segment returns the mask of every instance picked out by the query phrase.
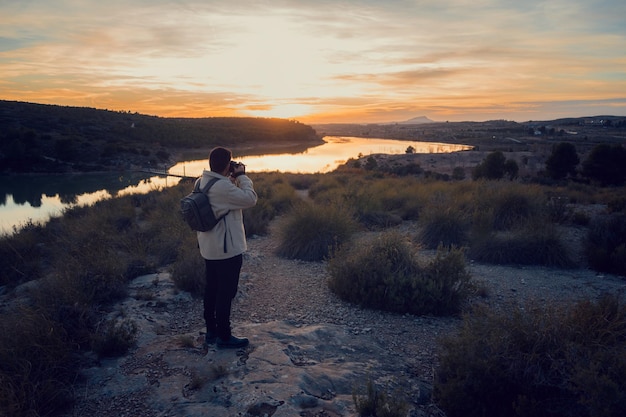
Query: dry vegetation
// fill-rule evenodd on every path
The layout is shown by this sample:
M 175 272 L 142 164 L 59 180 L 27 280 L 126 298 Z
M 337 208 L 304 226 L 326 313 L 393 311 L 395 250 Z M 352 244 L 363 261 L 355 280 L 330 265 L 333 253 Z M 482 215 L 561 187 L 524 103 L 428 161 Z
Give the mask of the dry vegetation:
M 516 180 L 452 180 L 417 170 L 404 177 L 387 169 L 378 161 L 374 166 L 356 167 L 353 163 L 334 173 L 321 175 L 259 174 L 254 179 L 261 202 L 244 214 L 248 234 L 265 234 L 268 222 L 280 214 L 283 218 L 279 251 L 285 257 L 328 263 L 331 289 L 348 301 L 374 308 L 417 314 L 464 314 L 464 329 L 441 346 L 442 363 L 435 398 L 449 415 L 618 416 L 626 409 L 626 365 L 623 354 L 626 344 L 626 312 L 621 294 L 552 309 L 522 309 L 505 318 L 486 307 L 470 311 L 468 300 L 480 296 L 480 289 L 466 273 L 466 259 L 517 265 L 541 265 L 558 268 L 594 268 L 625 276 L 626 220 L 623 186 L 602 187 L 568 180 L 546 184 Z M 71 403 L 71 385 L 81 362 L 71 359 L 88 350 L 103 355 L 122 354 L 133 346 L 134 326 L 122 317 L 112 322 L 101 322 L 107 307 L 124 296 L 129 279 L 167 266 L 181 289 L 198 294 L 202 291 L 202 263 L 198 256 L 195 237 L 175 214 L 188 183 L 171 188 L 99 202 L 92 207 L 73 209 L 44 226 L 32 224 L 0 240 L 0 284 L 3 288 L 0 322 L 0 413 L 13 416 L 50 415 Z M 411 221 L 418 226 L 409 240 L 384 233 L 388 227 Z M 352 239 L 357 230 L 380 231 L 380 238 L 366 243 Z M 415 261 L 423 248 L 438 248 L 438 254 L 430 264 Z M 585 236 L 582 247 L 572 247 L 563 231 L 572 229 Z M 369 401 L 360 400 L 365 409 Z

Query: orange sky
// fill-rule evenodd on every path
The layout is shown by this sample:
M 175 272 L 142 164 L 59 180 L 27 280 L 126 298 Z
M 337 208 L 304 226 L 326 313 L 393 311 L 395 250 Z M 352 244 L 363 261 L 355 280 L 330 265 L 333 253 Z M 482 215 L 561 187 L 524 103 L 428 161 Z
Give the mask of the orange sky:
M 550 119 L 569 116 L 626 115 L 626 3 L 621 0 L 576 0 L 530 1 L 496 0 L 338 1 L 237 1 L 166 0 L 52 1 L 23 0 L 0 2 L 0 99 L 121 110 L 170 117 L 238 116 L 285 117 L 308 123 L 343 122 L 391 122 L 423 115 L 437 121 L 506 119 L 520 121 Z

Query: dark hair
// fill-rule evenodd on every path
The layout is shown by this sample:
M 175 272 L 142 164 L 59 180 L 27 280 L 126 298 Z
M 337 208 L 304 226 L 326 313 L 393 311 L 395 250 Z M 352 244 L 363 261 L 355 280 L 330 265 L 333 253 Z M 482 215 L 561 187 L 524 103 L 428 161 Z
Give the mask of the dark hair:
M 210 169 L 215 172 L 223 173 L 229 164 L 232 158 L 232 154 L 230 150 L 222 147 L 217 147 L 210 151 L 209 159 Z

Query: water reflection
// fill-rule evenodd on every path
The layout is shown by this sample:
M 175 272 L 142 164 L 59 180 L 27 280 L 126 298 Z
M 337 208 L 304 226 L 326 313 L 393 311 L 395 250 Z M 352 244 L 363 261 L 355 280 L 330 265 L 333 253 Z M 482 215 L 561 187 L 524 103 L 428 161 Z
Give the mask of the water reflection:
M 333 136 L 324 138 L 325 144 L 310 148 L 303 152 L 289 154 L 248 156 L 240 158 L 234 155 L 237 160 L 243 162 L 251 172 L 259 172 L 272 171 L 302 173 L 323 173 L 332 171 L 352 158 L 356 158 L 360 155 L 367 155 L 379 153 L 388 154 L 404 154 L 409 146 L 413 148 L 415 153 L 445 153 L 470 149 L 472 146 L 429 142 L 424 142 L 369 138 Z M 196 176 L 201 174 L 203 169 L 209 167 L 206 160 L 180 162 L 168 171 L 171 173 Z
M 60 215 L 64 209 L 76 205 L 91 204 L 101 199 L 136 193 L 143 193 L 177 184 L 180 179 L 172 176 L 167 177 L 149 176 L 154 174 L 125 173 L 119 174 L 38 175 L 18 176 L 0 176 L 0 233 L 9 233 L 14 226 L 20 226 L 30 220 L 35 222 L 46 221 L 52 216 Z M 432 153 L 451 152 L 468 149 L 468 146 L 437 143 L 349 137 L 325 137 L 326 144 L 310 148 L 306 152 L 239 157 L 235 154 L 236 159 L 246 164 L 249 172 L 273 171 L 303 173 L 322 173 L 332 171 L 349 159 L 376 153 L 395 154 L 405 153 L 409 145 L 418 153 Z M 208 168 L 208 160 L 182 162 L 169 169 L 170 174 L 197 176 L 201 174 L 203 169 Z
M 30 220 L 34 222 L 45 221 L 51 217 L 60 215 L 64 209 L 76 205 L 88 205 L 102 199 L 122 195 L 149 191 L 177 183 L 179 179 L 173 178 L 151 177 L 147 174 L 137 173 L 112 174 L 45 175 L 7 176 L 0 177 L 0 233 L 9 233 L 14 226 L 19 226 Z

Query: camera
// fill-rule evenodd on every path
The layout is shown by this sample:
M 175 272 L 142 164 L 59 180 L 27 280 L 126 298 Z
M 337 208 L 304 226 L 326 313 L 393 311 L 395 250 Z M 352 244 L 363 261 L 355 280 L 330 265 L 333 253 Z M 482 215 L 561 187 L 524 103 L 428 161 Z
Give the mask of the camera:
M 229 171 L 231 173 L 233 173 L 238 167 L 243 166 L 243 164 L 239 162 L 231 161 L 230 160 Z

